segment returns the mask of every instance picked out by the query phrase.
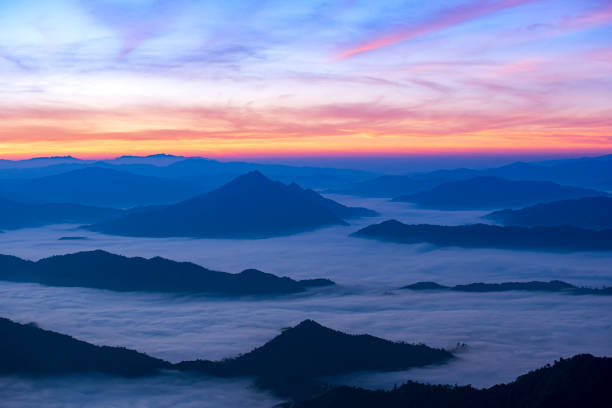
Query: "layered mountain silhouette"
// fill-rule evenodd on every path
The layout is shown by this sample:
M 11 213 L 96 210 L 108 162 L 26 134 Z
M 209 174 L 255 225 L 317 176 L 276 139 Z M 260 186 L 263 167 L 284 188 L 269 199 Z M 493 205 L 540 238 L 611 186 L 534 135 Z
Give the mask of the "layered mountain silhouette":
M 505 225 L 525 227 L 540 226 L 555 226 L 566 225 L 583 228 L 594 229 L 612 229 L 612 198 L 608 197 L 585 197 L 575 200 L 566 200 L 540 204 L 535 205 L 516 210 L 512 210 L 508 209 L 494 212 L 485 217 Z
M 612 358 L 602 358 L 584 354 L 561 360 L 518 377 L 514 382 L 498 385 L 485 389 L 477 389 L 470 386 L 460 386 L 432 385 L 409 382 L 391 391 L 376 391 L 347 387 L 339 387 L 307 401 L 294 405 L 298 408 L 342 408 L 346 407 L 357 408 L 437 408 L 441 407 L 466 408 L 572 408 L 576 407 L 601 408 L 608 406 L 612 396 Z
M 171 367 L 169 363 L 132 350 L 116 347 L 98 346 L 75 339 L 67 335 L 41 329 L 32 324 L 19 324 L 4 318 L 0 318 L 0 375 L 14 374 L 31 375 L 44 375 L 93 372 L 130 377 L 156 374 L 159 369 Z
M 357 170 L 337 168 L 300 166 L 241 162 L 225 162 L 199 157 L 186 157 L 161 154 L 146 156 L 124 156 L 99 161 L 78 159 L 69 157 L 40 158 L 20 161 L 0 160 L 0 187 L 8 179 L 30 179 L 62 174 L 71 171 L 92 168 L 102 168 L 159 178 L 170 181 L 195 189 L 191 195 L 212 190 L 247 172 L 258 170 L 286 183 L 295 182 L 311 188 L 327 188 L 372 177 L 373 173 Z M 166 202 L 177 202 L 177 198 Z M 150 204 L 147 202 L 140 202 L 137 204 Z
M 424 346 L 392 342 L 366 335 L 349 335 L 329 329 L 309 320 L 285 331 L 261 347 L 239 357 L 218 362 L 196 360 L 174 364 L 120 347 L 96 346 L 59 333 L 41 329 L 34 324 L 20 324 L 0 317 L 0 375 L 48 376 L 72 373 L 99 373 L 128 377 L 154 375 L 163 370 L 178 370 L 198 374 L 228 377 L 245 375 L 255 377 L 258 386 L 298 401 L 291 406 L 306 408 L 331 407 L 421 407 L 425 408 L 442 407 L 477 408 L 492 407 L 520 408 L 525 407 L 543 408 L 556 407 L 606 407 L 610 399 L 612 387 L 612 359 L 581 355 L 559 361 L 519 377 L 513 382 L 484 389 L 477 389 L 467 386 L 432 385 L 409 382 L 391 391 L 374 391 L 348 387 L 329 388 L 319 377 L 354 371 L 373 370 L 390 370 L 444 362 L 453 357 L 449 352 Z
M 161 237 L 178 236 L 193 237 L 232 238 L 261 238 L 291 234 L 330 225 L 347 225 L 343 218 L 376 214 L 368 209 L 347 207 L 323 197 L 311 190 L 305 190 L 294 184 L 288 186 L 280 182 L 272 181 L 259 172 L 255 171 L 239 177 L 218 189 L 169 206 L 147 209 L 113 220 L 89 226 L 92 230 L 110 234 L 132 236 Z
M 522 291 L 537 292 L 548 292 L 563 293 L 581 295 L 585 294 L 602 295 L 612 295 L 612 287 L 598 288 L 579 287 L 560 280 L 547 281 L 549 282 L 540 281 L 518 282 L 488 283 L 480 283 L 482 282 L 451 286 L 446 286 L 433 282 L 419 282 L 405 286 L 399 289 L 406 289 L 422 291 L 446 291 L 469 292 L 480 292 L 484 293 L 489 292 Z
M 111 208 L 97 207 L 75 204 L 53 203 L 38 203 L 15 202 L 0 198 L 0 228 L 9 229 L 15 229 L 63 223 L 87 223 L 98 222 L 119 216 L 124 213 L 120 210 Z
M 334 188 L 329 190 L 330 193 L 334 193 L 361 196 L 391 198 L 403 195 L 416 193 L 421 191 L 428 190 L 441 184 L 457 180 L 460 176 L 455 176 L 442 173 L 433 172 L 424 174 L 412 175 L 386 175 Z
M 372 370 L 395 370 L 446 362 L 454 356 L 450 352 L 425 346 L 393 342 L 367 335 L 351 335 L 330 329 L 310 320 L 306 320 L 294 327 L 286 329 L 279 335 L 262 346 L 235 358 L 218 361 L 186 361 L 174 364 L 123 348 L 95 346 L 58 333 L 43 330 L 34 325 L 24 325 L 0 318 L 0 374 L 22 374 L 35 375 L 86 372 L 97 372 L 125 376 L 152 375 L 162 369 L 172 369 L 203 375 L 222 377 L 254 377 L 258 386 L 280 395 L 298 399 L 307 397 L 325 388 L 323 381 L 320 377 L 357 371 Z
M 442 247 L 451 246 L 470 248 L 492 248 L 538 250 L 571 251 L 605 251 L 612 250 L 612 230 L 591 230 L 565 226 L 555 227 L 535 227 L 531 228 L 515 227 L 504 227 L 482 224 L 478 224 L 455 226 L 446 226 L 425 224 L 415 225 L 408 225 L 395 220 L 389 220 L 381 223 L 368 226 L 352 234 L 353 236 L 406 244 L 427 243 Z
M 380 176 L 335 187 L 329 192 L 354 195 L 378 197 L 395 197 L 409 195 L 430 189 L 444 183 L 455 181 L 466 180 L 477 177 L 493 177 L 521 181 L 548 181 L 566 185 L 608 190 L 612 189 L 612 178 L 608 175 L 612 174 L 612 154 L 603 156 L 574 159 L 554 160 L 536 163 L 516 162 L 499 167 L 476 170 L 464 168 L 451 169 L 405 175 L 398 175 Z
M 135 174 L 102 167 L 87 167 L 53 175 L 32 179 L 5 181 L 0 181 L 0 194 L 7 198 L 20 201 L 39 202 L 72 203 L 101 206 L 129 207 L 138 205 L 161 204 L 173 203 L 196 194 L 200 191 L 191 186 L 169 179 Z
M 45 258 L 34 262 L 7 255 L 0 255 L 0 280 L 18 282 L 31 282 L 51 286 L 82 287 L 120 291 L 139 291 L 185 293 L 195 293 L 238 296 L 245 295 L 277 295 L 303 292 L 310 287 L 334 285 L 328 279 L 317 279 L 297 281 L 286 277 L 279 277 L 253 269 L 249 269 L 237 274 L 213 271 L 189 262 L 178 262 L 158 257 L 147 259 L 138 257 L 130 258 L 97 250 Z
M 350 335 L 323 326 L 311 320 L 305 320 L 296 326 L 285 330 L 279 335 L 262 346 L 238 357 L 221 361 L 195 361 L 179 363 L 177 367 L 183 370 L 194 371 L 217 376 L 228 377 L 253 376 L 260 387 L 273 390 L 277 394 L 300 398 L 307 395 L 320 386 L 317 380 L 322 377 L 358 371 L 373 370 L 382 371 L 397 370 L 446 362 L 454 356 L 446 350 L 431 348 L 427 346 L 393 342 L 368 335 Z
M 393 201 L 410 202 L 425 208 L 448 210 L 483 209 L 517 207 L 544 202 L 592 196 L 602 196 L 607 194 L 594 190 L 560 185 L 552 182 L 532 181 L 514 181 L 493 177 L 478 177 L 467 180 L 457 181 L 442 184 L 429 190 L 418 193 L 396 197 Z

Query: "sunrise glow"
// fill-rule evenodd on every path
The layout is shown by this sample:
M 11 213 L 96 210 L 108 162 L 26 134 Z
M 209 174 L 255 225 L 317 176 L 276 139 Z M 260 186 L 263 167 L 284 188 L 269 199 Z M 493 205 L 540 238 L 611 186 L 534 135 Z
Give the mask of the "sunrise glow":
M 345 0 L 334 2 L 234 2 L 220 6 L 204 2 L 154 0 L 122 1 L 41 0 L 20 2 L 0 1 L 0 82 L 0 158 L 69 154 L 81 157 L 107 157 L 119 154 L 167 153 L 215 157 L 240 156 L 533 152 L 598 153 L 612 150 L 612 8 L 608 1 L 510 0 L 467 0 L 451 5 L 444 1 L 418 2 L 392 1 L 379 3 Z

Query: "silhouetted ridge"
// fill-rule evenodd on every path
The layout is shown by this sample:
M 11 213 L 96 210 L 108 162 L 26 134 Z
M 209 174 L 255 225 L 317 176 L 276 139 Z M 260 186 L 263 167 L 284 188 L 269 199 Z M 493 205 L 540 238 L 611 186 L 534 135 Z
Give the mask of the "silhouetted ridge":
M 573 408 L 577 407 L 592 408 L 600 408 L 607 407 L 612 398 L 612 358 L 594 357 L 590 355 L 577 355 L 569 359 L 562 359 L 551 366 L 546 366 L 519 377 L 513 382 L 495 386 L 481 390 L 466 386 L 427 385 L 414 382 L 409 382 L 391 391 L 375 391 L 349 387 L 338 387 L 308 401 L 293 405 L 297 408 L 437 408 L 443 407 L 454 408 Z
M 65 335 L 41 329 L 34 324 L 20 324 L 0 317 L 0 375 L 49 376 L 59 374 L 94 372 L 131 377 L 157 374 L 161 370 L 172 369 L 225 377 L 248 375 L 255 376 L 258 386 L 298 400 L 315 397 L 293 406 L 301 408 L 334 407 L 430 408 L 439 407 L 475 408 L 495 407 L 508 408 L 607 407 L 612 395 L 612 359 L 578 355 L 541 368 L 519 377 L 513 382 L 480 390 L 467 386 L 428 385 L 412 382 L 388 392 L 346 387 L 331 388 L 314 378 L 321 375 L 361 370 L 372 366 L 376 370 L 403 368 L 406 363 L 422 362 L 426 357 L 405 357 L 419 353 L 429 353 L 430 363 L 443 362 L 452 357 L 449 352 L 401 343 L 395 343 L 365 335 L 349 335 L 326 328 L 313 321 L 305 321 L 293 328 L 288 329 L 263 346 L 237 358 L 219 362 L 191 361 L 174 364 L 120 347 L 96 346 Z M 318 341 L 313 345 L 309 344 L 313 339 Z
M 308 281 L 303 283 L 286 277 L 280 277 L 252 269 L 235 274 L 213 271 L 192 263 L 173 261 L 159 257 L 148 259 L 138 257 L 130 258 L 113 254 L 100 250 L 44 258 L 37 262 L 25 261 L 12 256 L 0 255 L 0 280 L 19 282 L 33 282 L 51 286 L 84 287 L 121 291 L 143 291 L 193 293 L 204 293 L 224 295 L 267 295 L 296 293 L 305 291 L 307 287 L 317 286 Z M 321 279 L 318 286 L 333 285 L 332 281 Z
M 298 398 L 307 396 L 322 386 L 318 379 L 327 376 L 365 370 L 397 370 L 445 362 L 452 358 L 452 354 L 446 350 L 431 348 L 427 346 L 393 342 L 368 335 L 350 335 L 323 326 L 311 320 L 305 320 L 296 326 L 285 330 L 275 338 L 250 352 L 231 359 L 215 362 L 202 360 L 179 363 L 178 368 L 190 371 L 197 371 L 224 377 L 255 376 L 257 385 L 270 389 L 279 394 Z
M 453 246 L 471 248 L 489 248 L 568 251 L 593 251 L 612 250 L 612 230 L 606 230 L 598 231 L 565 226 L 555 227 L 535 227 L 531 228 L 513 227 L 504 227 L 482 224 L 454 226 L 446 226 L 425 224 L 417 225 L 408 225 L 395 220 L 389 220 L 381 223 L 368 226 L 352 234 L 353 236 L 406 244 L 429 243 L 440 247 Z
M 159 237 L 172 236 L 231 238 L 262 238 L 296 233 L 331 225 L 346 225 L 341 217 L 368 214 L 370 210 L 346 207 L 322 197 L 313 191 L 302 189 L 298 186 L 287 186 L 280 182 L 270 180 L 258 171 L 251 171 L 213 191 L 170 206 L 142 210 L 117 219 L 90 226 L 92 230 L 118 235 Z
M 607 194 L 600 191 L 575 187 L 565 186 L 546 181 L 513 181 L 495 177 L 477 177 L 467 180 L 455 181 L 442 184 L 429 190 L 410 195 L 397 197 L 392 201 L 402 201 L 414 203 L 422 207 L 447 210 L 456 209 L 483 209 L 511 207 L 518 207 L 543 202 L 567 199 L 572 199 L 589 196 L 602 196 Z
M 612 287 L 598 288 L 579 287 L 559 280 L 554 280 L 547 282 L 540 281 L 520 282 L 486 283 L 481 282 L 452 286 L 446 286 L 431 282 L 420 282 L 402 287 L 399 289 L 422 290 L 440 290 L 464 292 L 493 292 L 516 291 L 549 292 L 561 292 L 571 294 L 584 294 L 607 295 L 612 295 Z
M 75 339 L 69 336 L 41 329 L 31 324 L 25 325 L 13 322 L 4 318 L 0 318 L 0 375 L 12 374 L 41 375 L 87 372 L 97 372 L 114 375 L 125 376 L 139 376 L 155 374 L 159 369 L 171 367 L 169 363 L 134 351 L 119 347 L 97 346 Z
M 586 197 L 575 200 L 566 200 L 536 205 L 516 210 L 507 210 L 497 211 L 489 214 L 485 217 L 505 225 L 526 227 L 539 226 L 559 226 L 563 225 L 593 229 L 612 229 L 612 198 L 608 197 Z

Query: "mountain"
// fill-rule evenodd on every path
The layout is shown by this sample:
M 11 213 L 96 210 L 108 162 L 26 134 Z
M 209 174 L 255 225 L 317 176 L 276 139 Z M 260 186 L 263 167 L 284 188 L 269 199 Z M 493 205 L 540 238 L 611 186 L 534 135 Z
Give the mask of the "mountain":
M 18 282 L 33 282 L 50 286 L 83 287 L 121 291 L 138 291 L 211 294 L 240 296 L 245 295 L 277 295 L 304 292 L 308 287 L 334 285 L 332 281 L 321 279 L 298 281 L 285 277 L 279 277 L 253 269 L 249 269 L 237 274 L 233 274 L 209 270 L 193 263 L 173 261 L 158 257 L 148 259 L 136 257 L 130 258 L 97 250 L 45 258 L 35 262 L 23 260 L 12 256 L 0 255 L 0 280 Z
M 304 190 L 296 185 L 287 186 L 280 182 L 273 181 L 256 171 L 241 176 L 216 190 L 173 205 L 141 211 L 113 220 L 89 226 L 92 230 L 110 234 L 132 236 L 163 237 L 175 236 L 221 238 L 263 238 L 290 234 L 310 230 L 329 225 L 347 225 L 342 217 L 368 213 L 366 209 L 352 209 L 326 199 L 309 190 Z
M 38 376 L 42 375 L 93 372 L 130 377 L 156 374 L 159 369 L 169 368 L 170 364 L 138 352 L 118 347 L 96 346 L 73 338 L 69 336 L 41 329 L 32 324 L 19 324 L 4 318 L 0 318 L 0 375 L 17 374 Z
M 125 156 L 97 161 L 69 158 L 45 158 L 16 161 L 0 161 L 0 181 L 11 181 L 45 177 L 73 171 L 97 167 L 140 175 L 169 179 L 184 186 L 189 186 L 196 193 L 208 191 L 217 188 L 242 174 L 257 170 L 285 183 L 296 182 L 303 186 L 321 189 L 372 178 L 376 173 L 349 169 L 241 162 L 225 162 L 199 157 L 188 157 L 157 154 L 148 156 Z
M 544 292 L 557 292 L 580 295 L 586 294 L 603 295 L 612 295 L 612 287 L 596 288 L 578 287 L 569 283 L 557 280 L 546 282 L 539 281 L 521 282 L 485 283 L 474 283 L 462 285 L 450 286 L 441 285 L 434 282 L 420 282 L 402 287 L 401 289 L 420 290 L 418 291 L 429 290 L 447 291 L 470 292 L 494 292 L 517 291 Z
M 162 169 L 164 177 L 175 177 L 182 180 L 205 177 L 216 181 L 220 185 L 226 183 L 236 177 L 249 172 L 258 171 L 266 174 L 272 178 L 287 183 L 295 182 L 311 188 L 327 188 L 337 185 L 366 179 L 372 177 L 373 173 L 359 170 L 302 166 L 295 166 L 276 164 L 254 163 L 234 161 L 224 162 L 198 157 L 192 157 L 172 164 Z
M 154 154 L 152 155 L 144 156 L 140 156 L 126 155 L 118 157 L 111 159 L 102 160 L 102 162 L 113 165 L 125 165 L 138 164 L 158 166 L 167 166 L 180 161 L 187 159 L 187 157 L 181 156 L 177 156 L 165 154 Z
M 612 398 L 612 358 L 594 356 L 583 354 L 567 359 L 562 359 L 556 362 L 518 377 L 514 382 L 498 385 L 482 390 L 466 386 L 454 386 L 424 384 L 409 382 L 391 391 L 376 391 L 347 387 L 340 387 L 293 406 L 297 408 L 342 408 L 346 407 L 357 408 L 438 408 L 442 407 L 465 408 L 572 408 L 576 407 L 591 408 L 602 408 L 608 406 Z
M 404 407 L 425 408 L 443 407 L 472 408 L 498 407 L 507 408 L 533 408 L 606 407 L 612 396 L 612 359 L 581 355 L 559 361 L 521 376 L 511 383 L 498 385 L 485 389 L 477 389 L 467 386 L 432 385 L 409 382 L 391 391 L 374 391 L 348 387 L 332 388 L 317 379 L 324 376 L 368 369 L 377 370 L 399 369 L 448 361 L 453 356 L 449 352 L 425 346 L 391 342 L 367 335 L 349 335 L 326 328 L 309 320 L 287 330 L 263 346 L 236 358 L 215 362 L 197 360 L 173 364 L 121 347 L 96 346 L 59 333 L 41 329 L 34 324 L 20 324 L 0 317 L 0 375 L 49 376 L 67 374 L 99 373 L 128 377 L 156 375 L 161 370 L 177 370 L 198 374 L 228 377 L 248 375 L 255 376 L 258 387 L 269 389 L 279 395 L 288 396 L 297 402 L 284 404 L 298 408 L 369 407 L 396 408 Z
M 18 182 L 0 183 L 0 194 L 7 198 L 20 201 L 73 203 L 91 205 L 126 207 L 138 205 L 172 203 L 196 194 L 198 191 L 188 186 L 172 180 L 139 175 L 100 167 L 89 167 L 55 175 L 38 178 L 22 180 Z
M 410 202 L 416 204 L 420 207 L 447 210 L 482 209 L 515 207 L 544 202 L 567 199 L 572 199 L 589 196 L 605 196 L 606 193 L 594 190 L 560 185 L 552 182 L 536 181 L 514 181 L 493 177 L 477 177 L 468 180 L 456 181 L 442 184 L 429 190 L 414 194 L 396 197 L 393 201 Z
M 14 229 L 34 227 L 51 224 L 68 223 L 87 223 L 98 222 L 122 215 L 123 211 L 110 208 L 95 207 L 75 204 L 49 203 L 47 204 L 25 203 L 14 202 L 0 198 L 0 228 L 9 229 Z
M 176 367 L 182 370 L 197 372 L 224 377 L 254 376 L 258 386 L 272 390 L 278 394 L 298 398 L 309 394 L 318 388 L 318 378 L 357 371 L 375 370 L 380 371 L 397 370 L 446 362 L 454 356 L 446 350 L 431 348 L 421 344 L 417 345 L 400 342 L 393 342 L 368 335 L 350 335 L 323 326 L 311 320 L 305 320 L 296 326 L 285 330 L 279 335 L 262 346 L 237 357 L 216 362 L 199 360 L 179 363 Z
M 435 177 L 427 178 L 408 175 L 386 175 L 330 189 L 326 192 L 332 193 L 361 196 L 389 198 L 401 195 L 414 193 L 430 189 L 444 183 L 455 180 L 455 178 L 447 177 Z
M 586 197 L 575 200 L 566 200 L 536 205 L 516 210 L 504 210 L 493 212 L 485 217 L 505 225 L 526 227 L 537 226 L 555 226 L 566 225 L 583 228 L 594 229 L 612 229 L 612 198 L 608 197 Z
M 388 175 L 366 179 L 333 187 L 328 191 L 332 193 L 377 197 L 395 197 L 409 195 L 436 187 L 441 184 L 456 181 L 465 180 L 477 177 L 494 177 L 520 181 L 548 181 L 566 185 L 608 190 L 612 190 L 612 178 L 608 175 L 612 174 L 612 155 L 605 156 L 558 160 L 528 163 L 519 161 L 504 166 L 477 170 L 464 168 L 448 169 L 404 175 Z
M 22 160 L 0 160 L 0 169 L 11 168 L 27 169 L 32 168 L 38 168 L 63 164 L 89 164 L 95 162 L 92 160 L 84 160 L 72 157 L 73 156 L 57 156 L 53 157 L 41 157 Z
M 310 201 L 314 204 L 324 207 L 336 215 L 341 218 L 370 217 L 380 215 L 375 211 L 360 207 L 349 207 L 341 204 L 333 200 L 326 198 L 310 189 L 304 189 L 295 183 L 291 183 L 288 187 L 289 190 L 305 199 Z
M 566 251 L 607 251 L 612 250 L 612 230 L 591 230 L 565 226 L 557 227 L 535 227 L 531 228 L 513 227 L 504 227 L 482 224 L 455 226 L 445 226 L 424 224 L 418 225 L 407 225 L 395 220 L 389 220 L 381 223 L 368 226 L 352 234 L 353 236 L 406 244 L 427 243 L 442 247 L 451 246 L 470 248 L 491 248 Z

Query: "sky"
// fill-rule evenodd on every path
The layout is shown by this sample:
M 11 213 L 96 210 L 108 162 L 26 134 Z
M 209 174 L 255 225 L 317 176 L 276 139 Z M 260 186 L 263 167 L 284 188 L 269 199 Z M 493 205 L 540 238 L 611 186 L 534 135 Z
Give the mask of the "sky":
M 416 0 L 200 1 L 174 0 L 0 0 L 0 158 L 20 158 L 69 154 L 81 157 L 106 157 L 115 155 L 165 153 L 219 157 L 484 154 L 557 153 L 561 154 L 610 153 L 612 146 L 612 0 Z

